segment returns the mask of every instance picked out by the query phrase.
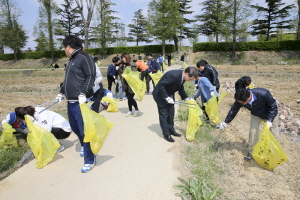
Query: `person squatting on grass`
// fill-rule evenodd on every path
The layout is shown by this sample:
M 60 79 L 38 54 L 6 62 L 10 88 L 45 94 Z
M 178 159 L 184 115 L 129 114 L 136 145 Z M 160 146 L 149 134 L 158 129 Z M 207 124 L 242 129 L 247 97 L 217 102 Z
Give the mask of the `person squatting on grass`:
M 27 136 L 29 132 L 27 127 L 25 123 L 21 120 L 17 118 L 16 113 L 20 110 L 18 109 L 22 109 L 22 107 L 17 107 L 16 109 L 15 107 L 15 112 L 12 112 L 7 115 L 2 121 L 2 126 L 6 123 L 10 124 L 16 131 L 16 133 L 21 133 Z
M 275 138 L 279 141 L 278 118 L 278 109 L 276 101 L 269 91 L 267 89 L 261 88 L 248 89 L 248 90 L 242 88 L 236 92 L 234 97 L 235 101 L 230 110 L 224 122 L 219 122 L 218 127 L 223 131 L 227 126 L 227 124 L 231 122 L 235 117 L 239 111 L 241 107 L 247 108 L 251 113 L 250 126 L 249 139 L 248 154 L 243 158 L 246 160 L 251 160 L 252 158 L 253 148 L 258 141 L 260 132 L 260 127 L 261 121 L 265 121 L 268 127 L 273 134 Z
M 39 107 L 27 106 L 25 107 L 19 107 L 15 109 L 16 111 L 16 117 L 21 121 L 25 123 L 25 115 L 28 115 L 27 114 L 32 117 L 31 120 L 36 124 L 44 128 L 48 131 L 52 133 L 57 139 L 65 139 L 69 137 L 72 131 L 69 123 L 64 117 L 57 113 L 52 111 L 47 110 L 43 110 L 46 108 L 42 107 Z M 58 153 L 64 150 L 64 147 L 61 143 L 60 146 L 57 151 Z
M 207 102 L 215 93 L 216 97 L 219 97 L 219 94 L 214 87 L 207 78 L 202 76 L 202 74 L 198 73 L 199 77 L 198 78 L 198 83 L 196 87 L 197 89 L 198 87 L 198 91 L 197 93 L 194 97 L 195 101 L 200 95 L 201 99 L 201 105 L 202 103 L 201 109 L 202 109 L 204 114 L 205 114 L 207 120 L 209 120 L 207 113 L 205 111 L 205 107 L 203 104 Z
M 244 76 L 242 77 L 235 82 L 235 91 L 237 91 L 242 88 L 245 89 L 250 85 L 252 81 L 251 82 L 251 77 L 247 76 Z
M 129 110 L 127 114 L 126 113 L 126 117 L 133 115 L 135 117 L 139 116 L 140 111 L 139 111 L 137 103 L 135 99 L 134 98 L 135 93 L 134 93 L 132 89 L 129 85 L 125 79 L 123 79 L 123 87 L 125 91 L 128 101 L 128 106 Z M 131 66 L 133 66 L 133 63 L 131 63 L 131 58 L 129 54 L 128 53 L 124 53 L 121 55 L 121 59 L 124 64 L 123 69 L 125 70 L 126 67 L 131 67 L 132 72 L 133 71 L 136 71 L 136 68 Z M 132 105 L 135 109 L 135 111 L 133 114 L 132 111 Z
M 196 68 L 192 67 L 188 67 L 184 70 L 172 70 L 165 73 L 160 80 L 155 88 L 153 92 L 153 98 L 157 104 L 159 116 L 160 125 L 165 139 L 169 142 L 175 142 L 171 135 L 178 137 L 182 136 L 177 133 L 174 128 L 174 115 L 175 111 L 174 107 L 175 101 L 174 102 L 175 96 L 175 92 L 179 92 L 182 100 L 190 100 L 185 92 L 183 84 L 187 81 L 193 80 L 198 77 L 198 72 Z
M 68 58 L 70 58 L 66 69 L 65 78 L 63 83 L 60 89 L 60 93 L 56 97 L 57 102 L 61 102 L 63 93 L 68 101 L 67 104 L 68 116 L 70 123 L 71 127 L 74 132 L 78 137 L 81 144 L 81 148 L 80 155 L 84 157 L 84 165 L 80 172 L 84 173 L 88 172 L 95 167 L 96 160 L 96 156 L 91 151 L 90 143 L 84 143 L 84 125 L 80 108 L 79 104 L 85 103 L 93 94 L 93 85 L 95 81 L 96 74 L 96 70 L 94 61 L 92 57 L 82 51 L 83 46 L 82 45 L 81 39 L 76 36 L 72 35 L 67 35 L 63 41 L 63 44 L 65 48 L 65 53 Z

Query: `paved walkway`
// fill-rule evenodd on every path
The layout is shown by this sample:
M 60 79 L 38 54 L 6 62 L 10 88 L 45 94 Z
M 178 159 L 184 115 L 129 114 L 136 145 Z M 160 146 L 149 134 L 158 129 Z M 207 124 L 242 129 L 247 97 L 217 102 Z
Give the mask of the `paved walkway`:
M 156 104 L 153 99 L 152 95 L 147 95 L 142 102 L 137 102 L 142 115 L 138 117 L 124 117 L 128 110 L 127 105 L 127 101 L 122 101 L 118 103 L 119 112 L 113 113 L 109 113 L 105 111 L 100 113 L 115 124 L 97 156 L 97 165 L 93 170 L 88 173 L 84 174 L 80 172 L 83 162 L 83 158 L 79 156 L 80 145 L 76 135 L 72 134 L 67 140 L 60 141 L 66 148 L 66 150 L 56 155 L 53 161 L 42 169 L 36 169 L 34 160 L 21 168 L 0 183 L 0 200 L 30 200 L 34 199 L 53 200 L 88 200 L 171 200 L 181 199 L 175 196 L 176 191 L 173 186 L 179 183 L 178 178 L 180 174 L 176 166 L 178 161 L 177 153 L 179 146 L 178 140 L 184 139 L 183 137 L 179 138 L 173 138 L 178 142 L 172 143 L 166 142 L 162 137 L 162 132 L 160 128 Z M 168 70 L 180 68 L 179 64 L 168 68 Z

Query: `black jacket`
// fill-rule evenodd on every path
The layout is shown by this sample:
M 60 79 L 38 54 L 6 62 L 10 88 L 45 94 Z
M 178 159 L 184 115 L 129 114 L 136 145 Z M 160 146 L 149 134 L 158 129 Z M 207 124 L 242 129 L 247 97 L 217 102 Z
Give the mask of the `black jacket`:
M 184 86 L 183 85 L 185 81 L 182 81 L 183 70 L 172 70 L 165 73 L 155 87 L 153 92 L 152 94 L 155 101 L 160 104 L 167 104 L 166 100 L 164 100 L 168 97 L 173 97 L 174 99 L 174 93 L 178 91 L 182 99 L 183 100 L 188 97 L 185 92 L 184 90 Z
M 60 93 L 64 94 L 67 100 L 78 100 L 78 96 L 81 94 L 85 94 L 87 98 L 91 97 L 93 94 L 93 90 L 92 88 L 94 84 L 96 73 L 96 68 L 95 63 L 92 57 L 89 55 L 83 52 L 79 49 L 76 49 L 71 55 L 71 57 L 67 66 L 66 69 L 64 82 L 61 87 L 60 92 Z
M 209 79 L 209 80 L 214 87 L 215 85 L 217 89 L 218 87 L 219 89 L 220 85 L 218 78 L 218 73 L 214 67 L 208 64 L 206 64 L 203 72 L 202 73 L 203 76 Z
M 243 88 L 246 89 L 246 85 L 245 87 L 244 82 L 246 78 L 251 78 L 248 76 L 244 76 L 242 77 L 235 82 L 235 89 L 236 91 Z
M 278 113 L 278 109 L 276 101 L 268 90 L 263 88 L 255 88 L 251 90 L 249 90 L 254 96 L 254 100 L 251 107 L 251 104 L 247 104 L 243 107 L 245 107 L 250 111 L 252 115 L 257 116 L 264 120 L 267 120 L 272 122 L 277 115 Z M 239 110 L 243 105 L 241 105 L 237 102 L 235 102 L 228 113 L 228 114 L 225 120 L 225 123 L 230 123 L 234 118 L 238 112 Z

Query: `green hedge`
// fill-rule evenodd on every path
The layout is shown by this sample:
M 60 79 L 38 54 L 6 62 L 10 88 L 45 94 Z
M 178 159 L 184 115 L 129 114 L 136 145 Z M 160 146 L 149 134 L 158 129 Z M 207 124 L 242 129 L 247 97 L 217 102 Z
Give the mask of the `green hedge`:
M 87 49 L 87 53 L 91 55 L 96 55 L 103 54 L 107 55 L 116 54 L 121 54 L 125 52 L 128 53 L 145 53 L 149 52 L 154 53 L 161 53 L 162 51 L 162 46 L 160 45 L 147 45 L 145 46 L 138 46 L 118 47 L 112 47 L 106 48 L 104 52 L 103 51 L 103 50 L 99 48 L 95 48 Z M 49 51 L 40 51 L 38 52 L 31 52 L 21 53 L 17 54 L 17 58 L 20 59 L 34 59 L 47 58 L 51 58 L 51 52 Z M 0 54 L 0 60 L 14 60 L 14 54 Z M 65 52 L 63 51 L 54 51 L 54 58 L 58 59 L 61 58 L 65 57 Z M 175 51 L 175 49 L 174 45 L 169 45 L 169 44 L 165 46 L 165 50 L 167 53 L 171 53 Z
M 266 51 L 272 51 L 293 50 L 300 50 L 300 40 L 289 40 L 287 41 L 265 41 L 245 42 L 237 42 L 236 45 L 236 51 L 249 51 L 253 50 Z M 193 46 L 194 52 L 201 51 L 232 51 L 232 42 L 204 42 L 202 43 L 197 43 Z

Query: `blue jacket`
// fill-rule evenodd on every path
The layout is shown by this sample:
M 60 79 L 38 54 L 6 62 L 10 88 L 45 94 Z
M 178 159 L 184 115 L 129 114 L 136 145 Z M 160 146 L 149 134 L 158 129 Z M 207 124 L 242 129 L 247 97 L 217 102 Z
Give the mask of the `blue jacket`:
M 16 113 L 15 112 L 11 112 L 10 114 L 9 112 L 9 119 L 8 123 L 11 125 L 13 125 L 16 121 L 19 123 L 20 127 L 23 129 L 27 128 L 26 124 L 23 122 L 18 120 L 18 121 L 17 120 Z M 13 128 L 17 128 L 15 127 L 13 126 Z
M 278 113 L 278 109 L 276 101 L 268 90 L 263 88 L 255 88 L 247 91 L 251 91 L 254 98 L 254 100 L 251 107 L 251 105 L 247 103 L 244 107 L 248 109 L 251 113 L 252 115 L 257 116 L 264 120 L 267 120 L 272 122 L 277 115 Z M 238 112 L 239 110 L 244 105 L 241 105 L 237 102 L 235 102 L 228 113 L 228 114 L 225 120 L 225 123 L 230 123 L 234 118 Z
M 116 67 L 112 64 L 111 63 L 108 67 L 107 72 L 107 76 L 111 77 L 116 76 L 117 72 L 116 74 Z
M 214 87 L 210 82 L 208 78 L 204 77 L 200 77 L 200 81 L 198 81 L 198 91 L 194 98 L 199 98 L 197 97 L 201 96 L 201 100 L 202 104 L 205 103 L 212 97 L 210 93 L 212 92 L 210 91 L 214 91 L 214 92 L 217 98 L 218 97 L 220 96 Z
M 156 59 L 151 58 L 149 62 L 148 60 L 148 68 L 149 72 L 156 73 L 157 73 L 158 70 L 160 70 L 159 64 L 154 60 Z

